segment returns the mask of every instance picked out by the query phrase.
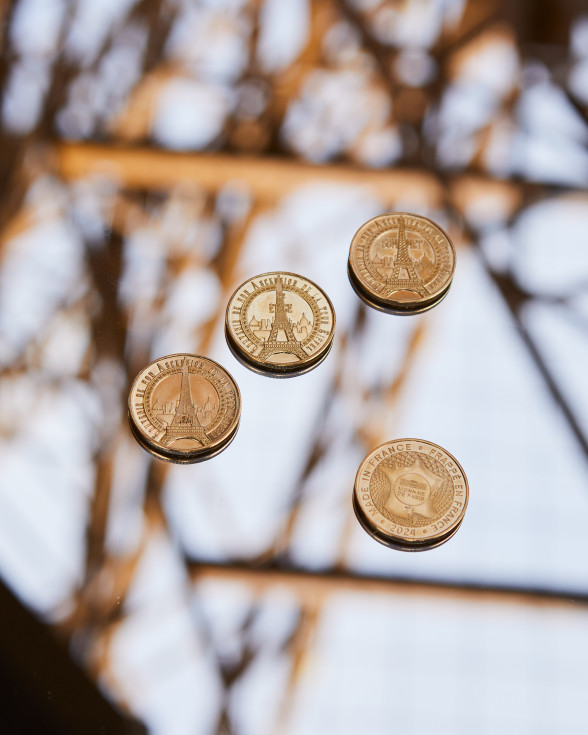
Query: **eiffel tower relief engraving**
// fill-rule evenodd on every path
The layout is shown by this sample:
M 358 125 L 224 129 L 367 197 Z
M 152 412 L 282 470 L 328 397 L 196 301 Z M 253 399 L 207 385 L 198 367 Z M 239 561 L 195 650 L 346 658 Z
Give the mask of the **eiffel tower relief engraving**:
M 189 368 L 186 357 L 183 359 L 180 396 L 176 411 L 171 423 L 166 429 L 166 432 L 162 442 L 166 446 L 175 440 L 191 438 L 197 440 L 203 445 L 210 442 L 199 420 L 196 412 L 196 408 L 192 400 L 189 375 Z
M 404 218 L 399 217 L 399 226 L 397 248 L 397 254 L 391 275 L 386 282 L 388 286 L 416 291 L 421 296 L 426 295 L 426 291 L 423 287 L 422 279 L 418 276 L 413 263 L 409 255 L 405 229 L 405 223 Z
M 284 298 L 283 287 L 281 278 L 277 276 L 275 284 L 276 288 L 276 303 L 268 305 L 270 312 L 275 314 L 274 319 L 268 339 L 264 341 L 264 346 L 257 359 L 265 360 L 272 355 L 285 352 L 297 356 L 300 360 L 304 360 L 307 356 L 300 344 L 294 336 L 291 324 L 286 313 L 292 311 L 292 304 L 285 304 Z M 286 338 L 284 342 L 277 339 L 280 330 L 284 331 Z

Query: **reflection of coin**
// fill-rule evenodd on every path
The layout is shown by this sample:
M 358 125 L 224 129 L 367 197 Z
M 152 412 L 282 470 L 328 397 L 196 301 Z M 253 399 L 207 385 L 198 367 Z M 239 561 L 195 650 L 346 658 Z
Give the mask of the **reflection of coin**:
M 334 309 L 326 294 L 313 282 L 296 274 L 284 272 L 270 272 L 253 277 L 238 287 L 231 297 L 226 310 L 225 331 L 227 342 L 234 355 L 246 366 L 255 371 L 276 377 L 284 377 L 301 374 L 315 367 L 326 357 L 332 345 L 335 323 Z
M 424 217 L 406 213 L 390 213 L 373 218 L 360 227 L 354 236 L 351 244 L 348 263 L 349 280 L 357 293 L 369 306 L 394 314 L 411 314 L 420 313 L 438 304 L 446 295 L 451 284 L 455 267 L 455 250 L 447 234 L 435 223 Z
M 430 442 L 417 439 L 400 439 L 388 442 L 378 447 L 366 457 L 360 466 L 355 481 L 353 502 L 357 517 L 366 531 L 380 542 L 393 548 L 416 551 L 434 548 L 452 537 L 461 523 L 467 506 L 469 490 L 465 473 L 455 458 L 442 448 Z
M 180 463 L 193 463 L 208 459 L 223 450 L 233 439 L 237 430 L 240 417 L 240 393 L 235 381 L 223 367 L 208 358 L 186 354 L 175 354 L 157 359 L 142 370 L 135 379 L 129 395 L 129 419 L 133 435 L 145 449 L 158 458 Z

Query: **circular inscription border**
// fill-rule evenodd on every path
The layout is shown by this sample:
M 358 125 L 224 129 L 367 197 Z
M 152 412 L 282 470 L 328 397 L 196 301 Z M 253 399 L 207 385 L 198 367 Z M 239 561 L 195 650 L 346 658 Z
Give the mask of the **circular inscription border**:
M 451 282 L 455 269 L 455 251 L 450 239 L 445 231 L 429 218 L 404 212 L 395 212 L 377 216 L 369 220 L 358 229 L 353 238 L 350 246 L 349 263 L 355 277 L 363 288 L 382 299 L 395 303 L 393 295 L 397 288 L 391 288 L 373 266 L 369 253 L 370 248 L 375 238 L 387 231 L 399 229 L 399 218 L 404 218 L 406 230 L 418 233 L 432 248 L 436 258 L 434 275 L 422 284 L 427 293 L 426 302 L 433 300 L 443 292 Z
M 334 308 L 326 293 L 310 279 L 291 272 L 277 271 L 257 275 L 242 283 L 232 294 L 226 307 L 225 330 L 233 345 L 244 357 L 258 366 L 278 371 L 291 371 L 296 372 L 300 369 L 315 364 L 328 353 L 332 344 L 336 320 Z M 258 338 L 251 330 L 247 319 L 248 311 L 253 301 L 261 294 L 276 291 L 275 281 L 278 276 L 282 279 L 282 287 L 285 294 L 291 292 L 302 298 L 311 310 L 313 321 L 309 335 L 298 343 L 308 357 L 308 362 L 280 364 L 258 359 L 258 355 L 263 351 L 264 340 Z M 324 300 L 324 306 L 319 305 L 320 299 Z
M 235 381 L 225 368 L 213 360 L 199 356 L 180 353 L 166 356 L 153 361 L 138 374 L 134 381 L 129 394 L 129 413 L 135 428 L 143 439 L 161 450 L 161 440 L 165 434 L 166 425 L 153 415 L 150 399 L 154 389 L 161 381 L 170 376 L 182 373 L 184 359 L 188 361 L 189 374 L 197 374 L 209 382 L 215 390 L 219 399 L 219 406 L 214 420 L 205 430 L 206 435 L 211 441 L 202 448 L 207 453 L 226 441 L 235 431 L 239 423 L 241 407 L 240 391 Z M 182 455 L 193 454 L 195 450 L 185 451 L 165 447 L 165 453 Z
M 401 439 L 384 443 L 368 454 L 361 464 L 357 472 L 354 488 L 355 501 L 368 522 L 380 533 L 394 540 L 399 540 L 406 544 L 414 544 L 431 542 L 447 535 L 461 523 L 467 507 L 469 492 L 467 479 L 461 466 L 453 456 L 441 447 L 431 442 L 418 439 Z M 378 509 L 371 496 L 370 484 L 374 473 L 385 460 L 393 456 L 409 452 L 436 459 L 448 472 L 453 495 L 450 506 L 446 512 L 434 520 L 421 526 L 406 525 L 386 517 Z

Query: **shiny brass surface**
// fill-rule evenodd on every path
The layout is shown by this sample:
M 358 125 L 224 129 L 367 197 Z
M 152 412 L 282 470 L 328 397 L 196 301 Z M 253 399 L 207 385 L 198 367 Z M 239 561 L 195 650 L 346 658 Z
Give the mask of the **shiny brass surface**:
M 130 426 L 134 436 L 143 448 L 157 458 L 176 463 L 195 463 L 211 458 L 226 448 L 233 439 L 238 428 L 241 408 L 240 392 L 232 376 L 220 365 L 211 359 L 189 354 L 175 354 L 160 358 L 146 366 L 136 377 L 131 388 L 128 401 Z
M 368 305 L 385 312 L 400 315 L 421 313 L 437 305 L 446 295 L 451 284 L 455 268 L 455 252 L 452 242 L 444 231 L 430 219 L 417 215 L 402 212 L 380 215 L 366 222 L 354 235 L 349 252 L 348 271 L 350 281 L 355 291 Z
M 287 272 L 269 272 L 254 277 L 241 284 L 231 296 L 226 310 L 225 333 L 228 345 L 234 355 L 242 364 L 256 372 L 273 377 L 289 377 L 308 372 L 324 360 L 331 348 L 335 329 L 335 313 L 329 298 L 315 283 L 299 275 Z
M 391 548 L 410 551 L 428 550 L 444 543 L 454 535 L 463 520 L 469 496 L 469 490 L 466 475 L 456 459 L 443 448 L 431 442 L 418 439 L 398 439 L 380 445 L 363 460 L 357 472 L 353 495 L 354 510 L 363 528 L 375 539 Z

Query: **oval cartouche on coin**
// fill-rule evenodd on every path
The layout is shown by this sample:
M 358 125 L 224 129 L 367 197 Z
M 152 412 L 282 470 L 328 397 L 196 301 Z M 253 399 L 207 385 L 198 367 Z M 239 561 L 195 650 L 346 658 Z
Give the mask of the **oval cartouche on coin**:
M 230 298 L 226 311 L 225 332 L 228 345 L 235 357 L 247 367 L 257 372 L 274 377 L 286 377 L 302 374 L 312 369 L 325 359 L 332 345 L 335 325 L 335 313 L 329 298 L 315 283 L 299 275 L 286 272 L 270 272 L 253 277 L 239 286 Z
M 408 213 L 390 213 L 375 217 L 361 226 L 352 239 L 348 263 L 348 273 L 351 284 L 358 295 L 371 307 L 393 314 L 414 314 L 423 312 L 438 304 L 446 295 L 451 284 L 455 268 L 455 249 L 447 234 L 436 224 L 428 218 Z
M 381 444 L 365 458 L 358 469 L 353 492 L 353 506 L 358 519 L 364 529 L 376 540 L 392 548 L 408 551 L 422 551 L 438 546 L 451 538 L 460 526 L 467 506 L 469 493 L 467 478 L 458 461 L 443 448 L 431 442 L 418 439 L 398 439 Z
M 241 401 L 239 389 L 231 375 L 220 365 L 209 358 L 188 354 L 176 354 L 159 358 L 144 368 L 134 380 L 129 396 L 129 419 L 133 435 L 146 450 L 158 458 L 179 463 L 194 463 L 208 459 L 226 448 L 235 436 L 240 419 Z

